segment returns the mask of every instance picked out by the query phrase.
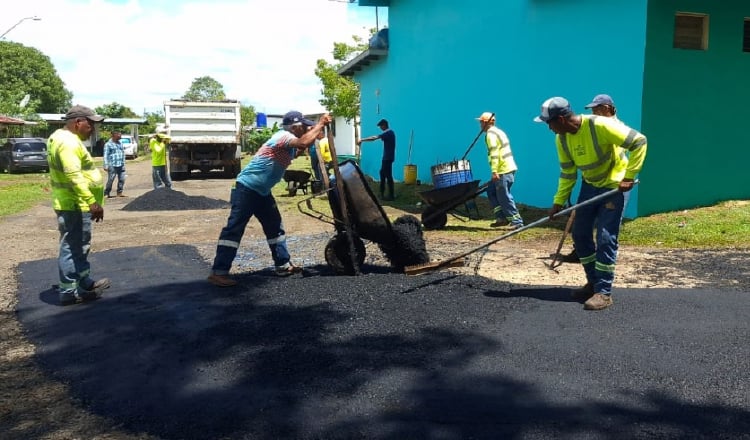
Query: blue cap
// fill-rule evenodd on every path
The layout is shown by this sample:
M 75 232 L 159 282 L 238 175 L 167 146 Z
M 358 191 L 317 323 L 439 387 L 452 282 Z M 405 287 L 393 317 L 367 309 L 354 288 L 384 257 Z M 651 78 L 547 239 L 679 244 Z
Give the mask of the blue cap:
M 595 96 L 592 102 L 585 106 L 585 108 L 590 109 L 602 105 L 609 105 L 614 106 L 614 102 L 610 96 L 606 94 L 600 94 Z
M 282 121 L 282 125 L 287 125 L 302 124 L 307 126 L 311 126 L 315 125 L 315 122 L 305 118 L 301 112 L 297 111 L 288 111 L 284 116 Z
M 542 105 L 541 110 L 541 114 L 534 119 L 535 122 L 546 122 L 559 117 L 567 117 L 573 113 L 568 101 L 562 97 L 553 97 L 546 100 Z

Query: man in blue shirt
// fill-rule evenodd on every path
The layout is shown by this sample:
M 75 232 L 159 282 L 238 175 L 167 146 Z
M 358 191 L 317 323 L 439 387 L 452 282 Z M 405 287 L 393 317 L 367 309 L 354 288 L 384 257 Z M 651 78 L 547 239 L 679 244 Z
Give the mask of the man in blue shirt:
M 358 143 L 367 142 L 379 139 L 383 140 L 383 151 L 382 162 L 380 172 L 380 195 L 382 200 L 389 201 L 394 200 L 394 183 L 393 179 L 392 166 L 395 159 L 395 152 L 396 140 L 395 133 L 389 127 L 389 122 L 385 119 L 381 119 L 377 125 L 383 132 L 379 135 L 375 135 L 361 139 Z M 388 187 L 388 195 L 385 197 L 385 190 L 386 182 Z
M 103 154 L 103 168 L 108 173 L 108 177 L 104 193 L 107 198 L 113 197 L 110 194 L 115 177 L 118 179 L 116 190 L 117 197 L 126 197 L 123 193 L 124 183 L 126 178 L 125 167 L 125 158 L 124 149 L 120 141 L 122 133 L 118 130 L 113 130 L 109 141 L 105 144 Z
M 230 195 L 231 208 L 227 224 L 220 233 L 211 273 L 207 278 L 210 283 L 220 287 L 229 287 L 237 285 L 237 281 L 228 276 L 247 224 L 253 215 L 260 221 L 269 246 L 277 275 L 286 276 L 301 272 L 302 268 L 292 264 L 289 256 L 281 215 L 271 192 L 272 188 L 281 180 L 285 171 L 293 159 L 310 147 L 316 138 L 333 119 L 327 114 L 323 115 L 317 123 L 307 119 L 298 111 L 287 112 L 282 121 L 282 130 L 275 133 L 258 151 L 237 177 L 235 186 Z

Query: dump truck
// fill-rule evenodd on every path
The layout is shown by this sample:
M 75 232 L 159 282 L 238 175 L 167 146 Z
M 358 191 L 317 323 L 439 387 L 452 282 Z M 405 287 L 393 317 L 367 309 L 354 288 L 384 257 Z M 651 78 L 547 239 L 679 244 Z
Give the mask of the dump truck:
M 240 110 L 240 102 L 232 100 L 201 102 L 178 100 L 171 100 L 164 103 L 167 134 L 170 140 L 169 147 L 169 172 L 172 180 L 182 180 L 199 175 L 204 177 L 213 173 L 225 178 L 234 178 L 241 171 L 241 150 L 240 137 L 241 133 Z

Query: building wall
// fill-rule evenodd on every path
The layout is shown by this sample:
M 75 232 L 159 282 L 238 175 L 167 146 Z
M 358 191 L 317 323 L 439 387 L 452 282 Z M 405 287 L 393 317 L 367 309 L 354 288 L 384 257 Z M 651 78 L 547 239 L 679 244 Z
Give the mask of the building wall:
M 379 133 L 376 123 L 380 118 L 387 118 L 397 135 L 397 154 L 394 170 L 396 180 L 403 180 L 403 167 L 409 160 L 409 133 L 415 131 L 410 162 L 417 165 L 419 180 L 431 182 L 431 166 L 461 158 L 479 131 L 476 117 L 484 111 L 496 111 L 498 124 L 509 136 L 519 169 L 513 191 L 518 202 L 534 206 L 549 206 L 556 188 L 559 172 L 553 135 L 545 125 L 532 122 L 542 103 L 549 96 L 563 96 L 569 99 L 576 111 L 580 111 L 597 93 L 610 93 L 617 103 L 620 117 L 634 128 L 640 128 L 647 0 L 582 0 L 567 2 L 549 0 L 477 1 L 433 0 L 427 6 L 420 0 L 391 0 L 389 10 L 389 56 L 368 66 L 354 77 L 362 86 L 362 137 Z M 476 179 L 487 181 L 490 173 L 482 136 L 468 155 Z M 362 144 L 362 166 L 367 174 L 378 176 L 383 144 L 373 142 Z M 628 216 L 635 215 L 635 202 L 630 204 Z
M 750 132 L 746 129 L 747 105 L 750 100 L 750 88 L 747 83 L 750 72 L 750 53 L 742 52 L 743 19 L 750 16 L 750 3 L 745 0 L 727 0 L 719 2 L 707 0 L 660 0 L 649 2 L 643 111 L 644 129 L 650 139 L 647 163 L 642 174 L 642 185 L 639 211 L 646 214 L 713 204 L 722 200 L 750 198 L 750 176 L 746 168 L 750 160 Z M 677 11 L 709 14 L 708 50 L 704 51 L 673 49 L 674 16 Z

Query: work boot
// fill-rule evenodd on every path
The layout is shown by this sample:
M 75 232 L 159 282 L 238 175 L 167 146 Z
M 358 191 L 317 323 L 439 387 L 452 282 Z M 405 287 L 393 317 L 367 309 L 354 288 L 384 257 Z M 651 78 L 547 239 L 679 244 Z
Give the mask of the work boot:
M 225 275 L 210 274 L 207 278 L 208 282 L 216 286 L 221 287 L 232 287 L 238 285 L 237 281 L 232 279 Z
M 571 298 L 581 301 L 586 301 L 591 298 L 594 294 L 593 286 L 590 282 L 581 287 L 582 288 L 574 289 L 571 292 Z
M 502 227 L 508 224 L 507 220 L 502 219 L 498 219 L 489 225 L 489 227 L 494 228 Z
M 117 197 L 123 197 L 121 198 L 128 197 L 122 193 L 117 193 Z
M 111 285 L 110 279 L 106 278 L 102 278 L 102 279 L 95 281 L 92 285 L 87 288 L 79 287 L 78 292 L 78 299 L 83 302 L 96 300 L 96 299 L 100 298 L 104 290 L 108 289 Z
M 286 265 L 276 267 L 275 270 L 276 275 L 281 276 L 279 277 L 284 277 L 303 272 L 303 268 L 294 265 L 288 262 Z
M 611 296 L 599 293 L 596 293 L 584 303 L 584 310 L 602 310 L 610 307 L 613 303 Z

